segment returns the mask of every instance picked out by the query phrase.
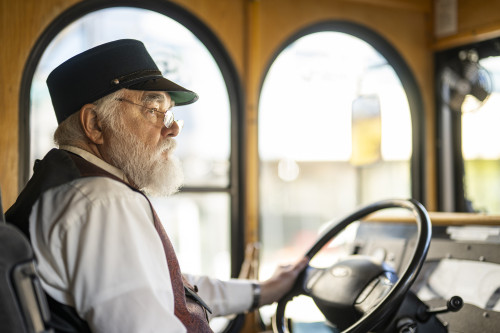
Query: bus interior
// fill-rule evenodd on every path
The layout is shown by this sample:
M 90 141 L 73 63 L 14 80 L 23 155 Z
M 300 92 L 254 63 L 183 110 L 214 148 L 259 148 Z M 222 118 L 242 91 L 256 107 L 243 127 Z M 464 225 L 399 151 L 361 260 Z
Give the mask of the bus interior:
M 28 240 L 3 217 L 31 176 L 33 164 L 54 147 L 52 135 L 57 125 L 45 81 L 53 68 L 70 57 L 95 45 L 125 37 L 142 40 L 165 75 L 199 93 L 199 102 L 174 110 L 185 123 L 177 150 L 185 175 L 184 186 L 174 196 L 150 198 L 172 241 L 183 271 L 224 279 L 233 278 L 263 280 L 271 276 L 277 265 L 291 263 L 306 255 L 311 261 L 290 292 L 278 302 L 250 312 L 214 319 L 209 323 L 214 332 L 229 333 L 289 332 L 400 333 L 498 333 L 500 329 L 500 1 L 467 0 L 1 0 L 0 101 L 0 333 L 54 333 L 47 323 L 50 315 L 36 269 L 36 260 Z

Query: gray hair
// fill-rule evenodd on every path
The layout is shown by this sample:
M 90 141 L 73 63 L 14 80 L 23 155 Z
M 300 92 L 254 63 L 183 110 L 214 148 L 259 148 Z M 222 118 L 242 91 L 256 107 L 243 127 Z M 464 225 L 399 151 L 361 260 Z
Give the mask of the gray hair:
M 60 124 L 54 132 L 54 141 L 57 146 L 67 145 L 78 146 L 87 142 L 88 139 L 80 123 L 79 112 L 75 112 Z M 118 104 L 115 100 L 124 96 L 125 90 L 121 89 L 102 98 L 94 102 L 95 107 L 95 111 L 104 129 L 105 128 L 116 128 L 119 126 L 120 122 L 119 112 L 117 112 Z

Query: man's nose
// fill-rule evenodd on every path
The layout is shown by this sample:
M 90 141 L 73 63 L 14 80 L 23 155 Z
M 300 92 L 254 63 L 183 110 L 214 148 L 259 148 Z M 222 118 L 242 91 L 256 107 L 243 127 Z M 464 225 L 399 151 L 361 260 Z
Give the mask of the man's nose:
M 174 121 L 170 127 L 168 128 L 165 126 L 162 127 L 162 136 L 167 137 L 176 137 L 180 132 L 182 128 L 182 125 L 179 124 L 178 121 Z

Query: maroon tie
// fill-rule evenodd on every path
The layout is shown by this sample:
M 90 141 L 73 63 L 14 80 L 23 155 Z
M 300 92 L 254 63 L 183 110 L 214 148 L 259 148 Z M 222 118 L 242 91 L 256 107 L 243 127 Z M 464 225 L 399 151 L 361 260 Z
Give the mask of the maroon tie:
M 167 234 L 153 207 L 151 206 L 154 218 L 154 225 L 159 235 L 163 245 L 170 274 L 174 296 L 175 310 L 175 314 L 183 323 L 186 327 L 188 332 L 198 333 L 207 332 L 213 332 L 209 325 L 205 307 L 203 302 L 195 292 L 196 288 L 193 288 L 187 281 L 181 273 L 179 264 L 175 252 Z M 186 297 L 187 293 L 190 297 Z M 188 289 L 186 293 L 185 288 Z

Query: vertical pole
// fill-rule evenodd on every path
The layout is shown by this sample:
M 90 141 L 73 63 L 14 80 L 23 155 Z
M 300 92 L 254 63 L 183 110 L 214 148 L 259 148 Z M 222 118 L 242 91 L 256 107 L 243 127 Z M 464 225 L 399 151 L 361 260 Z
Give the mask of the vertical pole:
M 245 56 L 244 65 L 245 70 L 244 77 L 246 97 L 245 114 L 244 116 L 246 129 L 245 145 L 246 163 L 245 177 L 246 183 L 246 194 L 245 241 L 247 244 L 259 242 L 259 228 L 258 189 L 259 175 L 258 134 L 257 120 L 258 118 L 258 92 L 260 84 L 260 75 L 261 71 L 260 60 L 260 0 L 246 0 L 245 11 L 245 39 L 244 52 Z
M 251 279 L 258 279 L 258 270 L 259 264 L 258 251 L 248 251 L 248 249 L 258 249 L 259 235 L 259 166 L 258 143 L 258 102 L 261 69 L 260 62 L 260 6 L 261 4 L 259 0 L 243 0 L 246 2 L 244 8 L 245 12 L 244 31 L 244 75 L 245 91 L 246 95 L 245 104 L 245 159 L 246 163 L 245 170 L 245 201 L 245 240 L 247 252 L 254 254 L 246 257 L 245 261 L 250 263 L 250 269 L 248 270 L 246 278 Z M 247 314 L 244 326 L 241 331 L 243 333 L 252 333 L 261 331 L 259 314 L 256 310 L 255 312 Z

